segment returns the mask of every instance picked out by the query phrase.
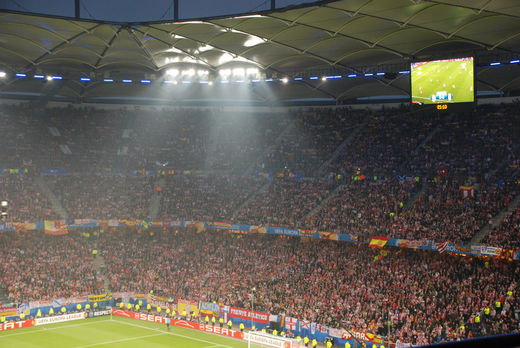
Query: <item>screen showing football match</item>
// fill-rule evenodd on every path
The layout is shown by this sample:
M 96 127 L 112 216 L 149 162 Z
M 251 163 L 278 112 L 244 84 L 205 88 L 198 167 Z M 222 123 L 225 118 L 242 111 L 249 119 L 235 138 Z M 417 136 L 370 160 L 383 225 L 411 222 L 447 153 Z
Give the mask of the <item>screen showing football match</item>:
M 470 102 L 474 102 L 474 70 L 473 57 L 430 61 L 411 63 L 411 79 L 412 103 L 421 105 L 426 104 L 465 103 Z

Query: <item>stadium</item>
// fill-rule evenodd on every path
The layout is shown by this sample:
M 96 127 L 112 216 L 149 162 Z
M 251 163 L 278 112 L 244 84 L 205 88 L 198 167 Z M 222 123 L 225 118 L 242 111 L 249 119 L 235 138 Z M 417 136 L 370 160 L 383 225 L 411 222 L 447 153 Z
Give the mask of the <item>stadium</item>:
M 282 0 L 260 1 L 157 0 L 148 2 L 64 0 L 51 1 L 3 0 L 0 5 L 0 347 L 254 347 L 398 348 L 415 346 L 520 347 L 520 2 L 513 0 Z

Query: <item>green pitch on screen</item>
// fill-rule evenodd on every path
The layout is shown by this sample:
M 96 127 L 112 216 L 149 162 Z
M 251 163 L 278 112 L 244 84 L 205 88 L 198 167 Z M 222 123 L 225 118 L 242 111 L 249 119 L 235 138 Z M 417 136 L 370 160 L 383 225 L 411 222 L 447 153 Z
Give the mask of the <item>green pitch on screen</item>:
M 414 63 L 411 64 L 411 79 L 412 103 L 417 104 L 463 103 L 464 102 L 474 102 L 474 71 L 473 58 L 459 58 L 453 59 Z

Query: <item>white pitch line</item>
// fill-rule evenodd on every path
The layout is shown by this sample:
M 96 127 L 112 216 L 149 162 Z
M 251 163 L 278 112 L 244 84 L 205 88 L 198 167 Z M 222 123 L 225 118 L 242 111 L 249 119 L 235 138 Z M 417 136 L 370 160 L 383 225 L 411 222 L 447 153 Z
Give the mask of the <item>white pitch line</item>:
M 70 327 L 74 327 L 88 325 L 97 324 L 102 323 L 109 320 L 103 320 L 99 321 L 87 323 L 69 325 L 57 326 L 49 328 L 48 328 L 44 326 L 33 326 L 33 328 L 41 328 L 39 329 L 32 330 L 30 331 L 17 333 L 7 334 L 4 335 L 0 334 L 0 339 L 2 338 L 14 336 L 31 334 L 43 332 L 43 331 L 54 330 Z
M 79 346 L 74 347 L 77 348 L 84 348 L 89 347 L 100 346 L 108 344 L 123 342 L 141 339 L 144 338 L 153 337 L 163 335 L 167 333 L 159 333 L 157 334 L 147 335 L 129 338 L 116 340 L 108 341 L 97 343 L 87 345 Z
M 111 320 L 117 323 L 119 323 L 123 325 L 128 325 L 142 328 L 155 331 L 161 332 L 165 334 L 168 334 L 185 338 L 192 340 L 198 341 L 211 344 L 214 346 L 230 348 L 232 348 L 232 347 L 222 344 L 217 344 L 214 342 L 204 340 L 184 335 L 170 332 L 165 332 L 159 329 L 151 328 L 146 326 L 115 320 Z

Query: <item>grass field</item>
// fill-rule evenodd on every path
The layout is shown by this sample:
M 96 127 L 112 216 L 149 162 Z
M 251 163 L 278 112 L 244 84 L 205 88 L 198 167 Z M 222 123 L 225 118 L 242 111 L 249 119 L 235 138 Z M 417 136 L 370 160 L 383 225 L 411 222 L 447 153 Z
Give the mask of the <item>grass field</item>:
M 214 348 L 222 347 L 233 348 L 247 348 L 247 342 L 221 336 L 178 327 L 171 327 L 168 333 L 164 324 L 154 323 L 119 317 L 99 317 L 88 319 L 19 329 L 0 332 L 0 347 L 4 348 L 11 347 L 66 347 L 70 348 L 105 347 L 114 347 L 118 348 L 129 347 L 148 347 L 157 348 L 161 347 Z
M 467 102 L 474 102 L 474 89 L 473 66 L 472 60 L 453 60 L 451 61 L 436 61 L 414 64 L 411 69 L 412 91 L 412 102 L 426 104 Z M 440 96 L 440 98 L 432 102 L 432 95 Z M 450 98 L 446 97 L 450 94 Z

